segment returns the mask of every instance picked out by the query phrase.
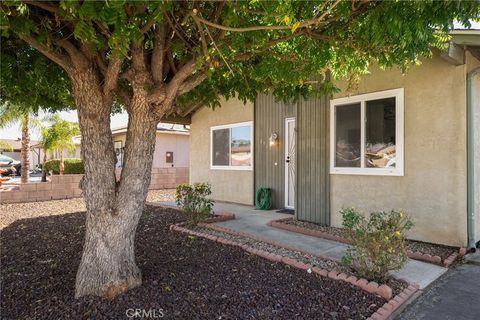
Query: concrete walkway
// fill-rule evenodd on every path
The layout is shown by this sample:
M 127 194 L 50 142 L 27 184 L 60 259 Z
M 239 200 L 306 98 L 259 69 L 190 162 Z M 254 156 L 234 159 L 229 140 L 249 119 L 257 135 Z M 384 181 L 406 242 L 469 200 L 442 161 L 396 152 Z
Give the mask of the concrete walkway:
M 403 311 L 396 319 L 401 320 L 469 320 L 480 319 L 480 266 L 472 264 L 464 264 L 450 271 L 441 278 L 430 287 L 416 300 Z
M 267 225 L 269 221 L 293 216 L 292 215 L 278 213 L 274 210 L 266 211 L 256 210 L 252 207 L 233 204 L 219 203 L 215 203 L 214 211 L 225 211 L 234 213 L 237 219 L 219 223 L 219 225 L 238 231 L 258 236 L 282 243 L 291 247 L 315 254 L 330 257 L 337 260 L 341 259 L 347 249 L 347 245 L 338 242 L 322 239 L 271 227 Z M 443 267 L 410 259 L 406 266 L 398 272 L 393 273 L 394 277 L 418 284 L 422 290 L 448 270 Z M 176 205 L 171 202 L 164 202 L 161 204 L 172 205 Z

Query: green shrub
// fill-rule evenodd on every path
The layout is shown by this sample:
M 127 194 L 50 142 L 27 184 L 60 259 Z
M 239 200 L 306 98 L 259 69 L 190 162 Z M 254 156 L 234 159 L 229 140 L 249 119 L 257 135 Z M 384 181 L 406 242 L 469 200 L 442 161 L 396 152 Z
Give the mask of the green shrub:
M 351 244 L 342 260 L 343 264 L 353 267 L 357 271 L 359 275 L 367 279 L 376 281 L 381 283 L 387 281 L 389 271 L 398 270 L 402 268 L 407 261 L 407 257 L 405 245 L 405 231 L 412 228 L 413 224 L 409 217 L 402 212 L 393 211 L 389 212 L 378 212 L 372 213 L 368 219 L 361 215 L 354 208 L 345 208 L 340 211 L 343 218 L 343 225 L 345 237 Z
M 210 184 L 202 183 L 195 183 L 194 185 L 186 184 L 181 184 L 176 187 L 176 199 L 177 205 L 183 209 L 189 218 L 189 224 L 193 226 L 197 225 L 199 222 L 203 221 L 212 215 L 213 200 L 207 198 L 211 193 L 211 188 Z
M 52 170 L 54 174 L 58 174 L 59 172 L 59 168 L 60 160 L 54 159 L 50 160 L 49 160 L 44 163 L 43 169 L 48 173 Z
M 63 160 L 64 164 L 64 174 L 83 174 L 84 172 L 84 167 L 83 162 L 81 159 L 77 158 L 66 158 Z M 58 159 L 53 159 L 45 162 L 44 166 L 44 170 L 48 172 L 53 171 L 53 174 L 59 174 L 59 170 L 60 160 Z
M 67 174 L 84 174 L 84 165 L 82 160 L 78 158 L 66 158 L 68 159 L 64 159 L 64 173 Z

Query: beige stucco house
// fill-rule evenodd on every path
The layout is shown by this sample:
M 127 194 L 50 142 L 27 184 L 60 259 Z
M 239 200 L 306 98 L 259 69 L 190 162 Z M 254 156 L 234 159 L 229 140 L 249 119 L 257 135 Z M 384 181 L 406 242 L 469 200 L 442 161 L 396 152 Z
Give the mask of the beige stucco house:
M 415 226 L 408 237 L 418 240 L 451 245 L 474 247 L 480 236 L 480 31 L 455 31 L 448 52 L 434 50 L 432 59 L 423 59 L 421 65 L 412 67 L 405 75 L 397 69 L 381 70 L 373 66 L 369 75 L 363 76 L 355 92 L 346 93 L 346 83 L 339 81 L 335 84 L 342 90 L 332 97 L 305 100 L 284 104 L 267 95 L 259 95 L 255 102 L 244 104 L 237 99 L 223 100 L 219 109 L 200 108 L 191 115 L 190 182 L 210 182 L 215 200 L 250 205 L 255 205 L 255 191 L 262 187 L 271 188 L 274 207 L 292 209 L 297 219 L 340 227 L 342 222 L 339 210 L 343 207 L 355 207 L 366 213 L 379 210 L 403 210 L 413 218 Z
M 159 123 L 157 126 L 155 151 L 152 168 L 174 168 L 176 167 L 189 168 L 189 130 L 186 126 L 166 123 Z M 127 128 L 126 126 L 116 128 L 112 129 L 112 138 L 114 142 L 115 151 L 117 155 L 117 168 L 121 168 L 123 164 L 124 147 L 126 142 Z M 76 148 L 73 152 L 64 151 L 64 157 L 68 157 L 81 158 L 81 136 L 73 138 Z
M 189 143 L 190 135 L 188 127 L 179 124 L 159 123 L 157 126 L 155 152 L 152 167 L 152 176 L 150 185 L 150 189 L 174 188 L 178 184 L 189 182 L 189 160 L 190 148 Z M 127 133 L 127 126 L 112 129 L 112 138 L 114 142 L 114 146 L 117 157 L 116 170 L 118 176 L 120 175 L 123 164 L 124 150 Z M 74 152 L 64 151 L 64 157 L 81 158 L 81 136 L 74 138 L 76 147 Z

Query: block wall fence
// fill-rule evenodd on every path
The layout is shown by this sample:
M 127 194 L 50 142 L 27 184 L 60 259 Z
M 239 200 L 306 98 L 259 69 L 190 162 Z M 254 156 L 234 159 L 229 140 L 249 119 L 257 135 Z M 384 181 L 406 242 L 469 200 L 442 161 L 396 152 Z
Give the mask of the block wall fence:
M 83 176 L 82 174 L 66 174 L 62 175 L 54 175 L 50 177 L 48 182 L 32 182 L 25 184 L 20 184 L 12 185 L 6 190 L 0 190 L 0 203 L 11 203 L 30 202 L 54 200 L 64 199 L 77 198 L 82 196 L 82 192 L 79 186 L 79 183 Z M 156 168 L 152 169 L 152 173 L 151 182 L 149 188 L 151 190 L 175 188 L 176 185 L 189 182 L 189 167 L 176 167 L 174 168 Z M 116 174 L 118 179 L 121 173 L 121 169 L 117 169 Z

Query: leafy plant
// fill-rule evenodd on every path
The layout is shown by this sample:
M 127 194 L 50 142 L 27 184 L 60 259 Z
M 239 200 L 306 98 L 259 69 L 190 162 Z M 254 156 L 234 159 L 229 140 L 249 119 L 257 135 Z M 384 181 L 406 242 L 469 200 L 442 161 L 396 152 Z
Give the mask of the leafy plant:
M 353 267 L 357 271 L 359 275 L 367 279 L 381 282 L 385 282 L 388 278 L 389 271 L 398 270 L 404 266 L 407 260 L 405 245 L 405 232 L 413 227 L 413 223 L 409 217 L 402 212 L 393 211 L 387 212 L 373 212 L 368 219 L 361 215 L 353 208 L 345 208 L 340 211 L 343 218 L 343 225 L 345 238 L 352 244 L 348 249 L 342 260 L 343 264 Z
M 212 215 L 212 210 L 214 201 L 207 197 L 212 194 L 210 184 L 206 183 L 195 183 L 194 185 L 186 184 L 178 185 L 176 189 L 176 199 L 177 205 L 181 207 L 188 216 L 190 225 L 194 226 L 203 221 Z
M 83 162 L 81 159 L 77 158 L 66 158 L 63 160 L 64 164 L 64 173 L 67 174 L 84 174 L 84 167 Z M 61 160 L 57 159 L 53 159 L 45 162 L 44 166 L 44 170 L 47 172 L 53 171 L 53 174 L 59 174 Z

